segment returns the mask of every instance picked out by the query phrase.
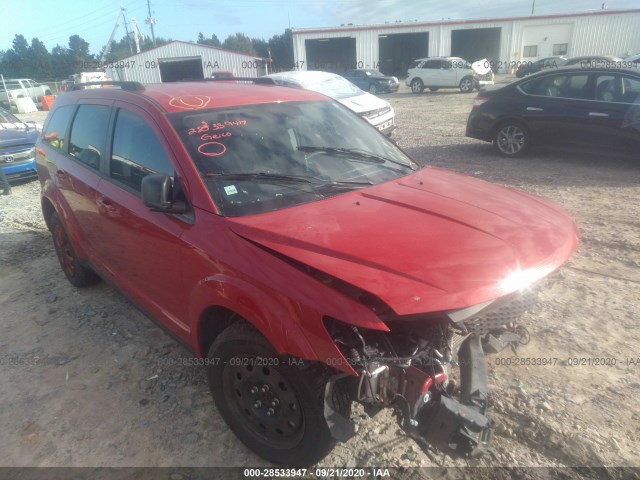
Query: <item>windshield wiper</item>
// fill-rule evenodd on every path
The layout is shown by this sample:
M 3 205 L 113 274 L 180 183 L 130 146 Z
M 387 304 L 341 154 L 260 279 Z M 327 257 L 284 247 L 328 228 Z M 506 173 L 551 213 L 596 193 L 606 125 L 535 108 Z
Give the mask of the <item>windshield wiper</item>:
M 236 173 L 209 173 L 205 176 L 229 180 L 269 180 L 296 183 L 307 183 L 311 184 L 315 182 L 308 178 L 296 176 L 263 172 L 252 173 L 246 172 L 240 172 Z
M 415 170 L 413 166 L 405 163 L 369 152 L 357 149 L 330 147 L 302 146 L 298 146 L 298 151 L 309 152 L 323 152 L 336 155 L 345 156 L 356 157 L 360 160 L 363 160 L 369 163 L 378 164 L 382 165 L 388 162 L 414 171 Z
M 369 181 L 341 181 L 317 178 L 318 177 L 304 177 L 291 175 L 262 172 L 253 173 L 245 172 L 240 172 L 236 173 L 209 173 L 205 175 L 208 177 L 218 178 L 228 180 L 260 180 L 291 183 L 299 183 L 319 185 L 348 185 L 361 186 L 374 185 Z

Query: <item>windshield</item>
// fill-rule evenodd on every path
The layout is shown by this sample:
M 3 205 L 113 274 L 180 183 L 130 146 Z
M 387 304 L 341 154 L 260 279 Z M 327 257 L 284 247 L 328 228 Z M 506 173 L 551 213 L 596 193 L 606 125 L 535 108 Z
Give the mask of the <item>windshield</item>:
M 305 85 L 305 88 L 321 93 L 335 99 L 342 99 L 364 94 L 364 92 L 352 83 L 340 76 L 335 76 Z
M 322 199 L 387 181 L 409 174 L 419 167 L 390 141 L 364 120 L 340 104 L 328 101 L 263 104 L 221 109 L 170 114 L 169 118 L 183 141 L 221 214 L 227 216 L 241 216 L 276 210 Z

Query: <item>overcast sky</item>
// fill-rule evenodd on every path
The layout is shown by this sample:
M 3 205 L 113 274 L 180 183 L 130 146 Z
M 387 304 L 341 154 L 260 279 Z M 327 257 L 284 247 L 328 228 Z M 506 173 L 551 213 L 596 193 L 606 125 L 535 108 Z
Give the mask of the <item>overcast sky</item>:
M 273 35 L 282 33 L 290 26 L 294 28 L 327 27 L 350 23 L 362 25 L 397 21 L 491 18 L 531 15 L 533 0 L 468 0 L 457 2 L 441 0 L 234 0 L 225 2 L 209 0 L 150 0 L 156 21 L 155 32 L 157 36 L 179 40 L 196 40 L 199 31 L 208 36 L 215 33 L 222 42 L 228 35 L 240 32 L 252 37 L 268 39 Z M 125 7 L 128 22 L 135 17 L 144 35 L 150 35 L 149 26 L 143 21 L 148 17 L 147 0 L 123 0 L 119 3 L 112 0 L 79 1 L 75 0 L 34 1 L 1 0 L 0 13 L 0 50 L 10 49 L 15 34 L 23 34 L 29 42 L 35 36 L 44 42 L 49 51 L 57 44 L 67 46 L 69 35 L 78 34 L 90 43 L 90 52 L 97 53 L 107 43 L 118 17 L 120 5 Z M 602 0 L 535 0 L 535 15 L 601 10 Z M 608 0 L 605 5 L 609 10 L 640 8 L 640 0 Z M 119 20 L 120 25 L 115 38 L 120 39 L 124 34 L 125 28 Z

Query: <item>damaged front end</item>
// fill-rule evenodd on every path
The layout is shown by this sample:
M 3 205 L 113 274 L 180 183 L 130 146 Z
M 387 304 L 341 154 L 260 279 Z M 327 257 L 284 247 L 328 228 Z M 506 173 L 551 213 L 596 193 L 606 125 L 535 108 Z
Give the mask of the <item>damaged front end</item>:
M 411 436 L 454 456 L 477 457 L 487 451 L 491 436 L 491 422 L 487 415 L 488 404 L 487 369 L 485 353 L 496 353 L 506 347 L 515 348 L 519 344 L 528 342 L 528 331 L 517 324 L 517 318 L 533 304 L 537 292 L 532 290 L 517 292 L 497 301 L 454 312 L 384 319 L 391 331 L 387 332 L 367 330 L 332 319 L 325 319 L 325 326 L 351 368 L 358 373 L 358 378 L 345 374 L 336 375 L 329 380 L 325 389 L 325 417 L 334 437 L 342 442 L 355 433 L 355 427 L 346 414 L 351 401 L 358 401 L 370 415 L 383 408 L 392 407 L 399 413 L 402 426 Z M 457 373 L 459 385 L 453 380 Z

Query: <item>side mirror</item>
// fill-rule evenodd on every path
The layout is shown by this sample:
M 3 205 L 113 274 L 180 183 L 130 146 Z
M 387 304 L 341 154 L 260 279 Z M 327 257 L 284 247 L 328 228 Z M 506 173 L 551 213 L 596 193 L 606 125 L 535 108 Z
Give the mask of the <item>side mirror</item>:
M 157 173 L 143 177 L 141 185 L 143 203 L 152 211 L 156 211 L 168 213 L 183 213 L 187 212 L 187 206 L 185 202 L 181 201 L 173 201 L 172 195 L 173 185 L 173 179 L 168 174 Z

